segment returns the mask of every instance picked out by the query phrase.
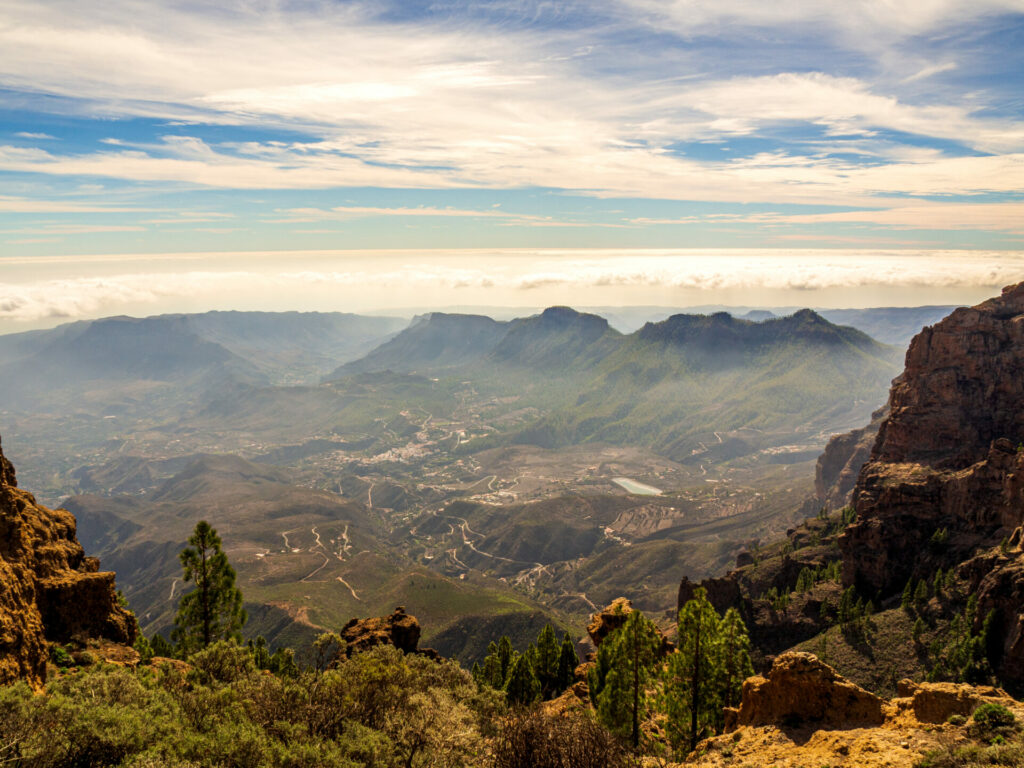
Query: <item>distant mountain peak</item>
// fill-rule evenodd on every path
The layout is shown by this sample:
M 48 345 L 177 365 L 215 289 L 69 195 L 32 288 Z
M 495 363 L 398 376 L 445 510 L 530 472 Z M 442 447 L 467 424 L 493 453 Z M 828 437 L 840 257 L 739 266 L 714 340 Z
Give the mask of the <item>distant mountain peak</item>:
M 609 327 L 607 319 L 598 315 L 578 311 L 568 306 L 554 306 L 546 308 L 538 317 L 542 323 L 563 326 L 575 324 L 605 329 Z
M 794 313 L 791 317 L 803 321 L 818 322 L 830 325 L 832 324 L 812 309 L 804 308 Z

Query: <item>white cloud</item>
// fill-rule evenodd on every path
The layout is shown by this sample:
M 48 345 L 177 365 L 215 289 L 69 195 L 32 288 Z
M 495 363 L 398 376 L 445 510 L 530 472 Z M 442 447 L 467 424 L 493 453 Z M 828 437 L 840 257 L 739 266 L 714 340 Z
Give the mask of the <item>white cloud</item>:
M 56 137 L 42 132 L 34 132 L 23 131 L 13 134 L 20 138 L 39 140 L 56 140 Z
M 182 123 L 160 142 L 135 146 L 111 135 L 101 150 L 67 154 L 36 147 L 0 146 L 0 165 L 7 171 L 243 190 L 372 187 L 419 189 L 551 187 L 595 195 L 733 202 L 805 203 L 899 208 L 895 196 L 1006 194 L 1024 189 L 1024 129 L 1019 120 L 989 116 L 987 97 L 952 92 L 927 99 L 898 90 L 899 80 L 914 84 L 954 68 L 955 50 L 938 63 L 916 65 L 884 88 L 869 72 L 853 76 L 803 70 L 714 79 L 683 54 L 654 52 L 645 66 L 628 64 L 630 49 L 610 30 L 506 27 L 486 23 L 408 24 L 376 20 L 374 4 L 284 4 L 271 10 L 258 3 L 198 6 L 123 0 L 89 3 L 0 0 L 0 84 L 30 94 L 53 94 L 73 100 L 72 108 L 97 117 L 155 117 Z M 799 41 L 820 28 L 876 43 L 936 34 L 997 13 L 1024 11 L 1024 0 L 924 0 L 895 8 L 890 0 L 749 2 L 744 0 L 619 0 L 620 19 L 672 29 L 683 35 L 728 34 L 729 30 L 770 27 Z M 796 124 L 822 127 L 837 138 L 731 161 L 690 158 L 673 151 L 678 143 L 734 136 L 772 136 L 775 129 Z M 189 134 L 190 122 L 296 130 L 311 138 L 210 143 Z M 483 216 L 482 212 L 443 213 L 444 209 L 386 209 L 354 206 L 328 214 L 287 213 L 296 222 L 360 216 Z M 880 140 L 871 134 L 879 130 L 960 142 L 993 155 L 953 158 L 936 149 Z M 498 226 L 584 226 L 552 217 L 490 216 Z M 879 161 L 870 167 L 833 156 L 839 150 Z M 203 223 L 205 218 L 161 217 L 152 223 Z
M 987 293 L 1024 278 L 1024 253 L 999 251 L 888 251 L 865 248 L 845 251 L 801 250 L 502 250 L 431 253 L 383 252 L 294 252 L 275 254 L 186 254 L 183 259 L 216 266 L 202 269 L 180 270 L 181 260 L 168 254 L 138 257 L 139 270 L 132 272 L 127 257 L 81 257 L 67 262 L 79 274 L 96 265 L 124 263 L 124 270 L 108 275 L 0 284 L 0 323 L 30 323 L 52 318 L 91 317 L 129 311 L 179 311 L 186 300 L 198 309 L 224 306 L 225 297 L 231 297 L 232 306 L 263 306 L 301 296 L 304 308 L 371 308 L 425 300 L 487 304 L 496 297 L 514 303 L 527 294 L 541 302 L 555 303 L 570 290 L 576 303 L 594 303 L 608 289 L 648 300 L 667 291 L 704 291 L 706 303 L 738 291 L 827 291 L 837 289 L 871 290 L 875 288 L 981 290 Z M 150 268 L 169 260 L 179 264 L 173 274 Z M 240 261 L 263 268 L 231 268 Z M 789 303 L 814 303 L 809 295 Z
M 712 33 L 730 27 L 792 30 L 796 27 L 819 34 L 826 33 L 839 34 L 847 43 L 872 50 L 881 44 L 945 29 L 954 29 L 972 21 L 1005 13 L 1024 12 L 1024 3 L 1019 0 L 918 0 L 906 3 L 894 3 L 890 0 L 851 0 L 847 2 L 823 2 L 819 0 L 778 0 L 768 3 L 751 0 L 618 0 L 621 4 L 655 24 L 666 26 L 684 36 Z
M 440 208 L 429 206 L 405 207 L 339 206 L 328 209 L 314 208 L 295 208 L 279 211 L 285 217 L 272 220 L 281 223 L 299 223 L 336 220 L 340 221 L 360 218 L 377 217 L 432 217 L 485 218 L 527 222 L 551 222 L 550 217 L 511 213 L 493 209 L 484 210 L 462 209 L 449 207 Z
M 878 128 L 961 141 L 970 146 L 992 151 L 1012 151 L 1024 148 L 1024 127 L 1019 122 L 982 120 L 972 117 L 972 108 L 949 104 L 918 106 L 901 103 L 896 97 L 876 94 L 863 80 L 847 77 L 836 77 L 820 72 L 807 73 L 787 73 L 758 77 L 741 77 L 684 90 L 678 97 L 679 101 L 715 117 L 732 121 L 731 130 L 717 124 L 717 132 L 747 134 L 755 132 L 759 126 L 774 122 L 808 122 L 825 126 L 835 134 L 861 133 Z
M 929 65 L 924 67 L 908 77 L 904 78 L 903 82 L 909 83 L 928 78 L 941 73 L 957 69 L 958 65 L 954 62 L 945 62 L 947 63 Z

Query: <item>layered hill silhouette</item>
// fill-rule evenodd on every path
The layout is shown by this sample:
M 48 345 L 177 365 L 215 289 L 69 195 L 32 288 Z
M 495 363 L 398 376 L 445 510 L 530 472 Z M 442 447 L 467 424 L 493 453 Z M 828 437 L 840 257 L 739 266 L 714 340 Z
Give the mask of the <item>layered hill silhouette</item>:
M 368 355 L 341 368 L 329 377 L 335 381 L 351 373 L 389 370 L 468 380 L 546 408 L 546 414 L 511 439 L 548 447 L 594 441 L 648 445 L 678 461 L 700 456 L 713 460 L 735 458 L 802 437 L 855 426 L 876 408 L 897 368 L 900 352 L 853 328 L 834 325 L 810 310 L 757 322 L 719 313 L 708 315 L 676 315 L 627 335 L 616 332 L 602 317 L 555 306 L 538 315 L 501 324 L 480 316 L 429 315 Z
M 64 407 L 68 397 L 87 392 L 102 403 L 104 387 L 116 389 L 109 399 L 150 397 L 155 389 L 167 394 L 165 384 L 173 384 L 178 394 L 236 386 L 262 386 L 316 379 L 341 361 L 364 354 L 406 324 L 401 319 L 328 313 L 210 312 L 196 315 L 166 315 L 143 318 L 115 317 L 72 323 L 50 330 L 0 336 L 0 383 L 8 406 L 31 408 Z

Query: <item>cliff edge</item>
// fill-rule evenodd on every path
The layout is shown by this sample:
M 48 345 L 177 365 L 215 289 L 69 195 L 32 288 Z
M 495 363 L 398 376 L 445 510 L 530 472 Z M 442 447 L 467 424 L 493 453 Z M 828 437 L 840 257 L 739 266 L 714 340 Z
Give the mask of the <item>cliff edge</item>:
M 886 597 L 900 592 L 909 579 L 931 578 L 938 569 L 954 569 L 979 599 L 978 624 L 994 610 L 994 636 L 1002 638 L 1002 647 L 992 649 L 1000 678 L 1015 688 L 1024 685 L 1024 616 L 1020 611 L 1024 589 L 1024 554 L 1021 549 L 1024 504 L 1024 283 L 1005 288 L 1002 295 L 972 308 L 962 308 L 915 336 L 907 352 L 905 372 L 894 381 L 889 400 L 889 414 L 881 425 L 869 460 L 862 466 L 852 498 L 858 519 L 840 535 L 844 584 L 855 585 L 862 594 Z
M 99 572 L 99 560 L 86 556 L 76 537 L 76 521 L 72 514 L 62 509 L 52 510 L 38 504 L 32 494 L 18 488 L 14 468 L 0 450 L 0 684 L 24 677 L 34 688 L 45 683 L 49 643 L 94 638 L 102 638 L 131 645 L 137 632 L 134 616 L 118 604 L 113 572 Z

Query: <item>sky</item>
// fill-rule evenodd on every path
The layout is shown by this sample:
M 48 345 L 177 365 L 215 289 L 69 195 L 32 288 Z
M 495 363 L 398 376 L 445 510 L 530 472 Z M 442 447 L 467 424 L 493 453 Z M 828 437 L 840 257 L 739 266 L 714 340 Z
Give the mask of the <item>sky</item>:
M 842 306 L 975 302 L 1024 276 L 1024 0 L 796 0 L 404 1 L 230 0 L 220 2 L 0 0 L 0 333 L 85 317 L 225 308 L 377 310 L 425 306 L 662 305 L 712 304 Z

